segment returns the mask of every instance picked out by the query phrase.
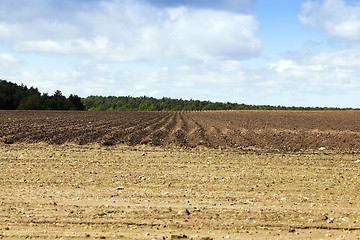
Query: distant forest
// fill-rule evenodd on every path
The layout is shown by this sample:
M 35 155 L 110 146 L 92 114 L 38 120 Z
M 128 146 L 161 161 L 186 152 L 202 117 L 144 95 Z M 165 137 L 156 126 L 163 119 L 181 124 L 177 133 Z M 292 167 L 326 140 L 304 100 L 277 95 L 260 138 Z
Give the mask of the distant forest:
M 37 88 L 30 87 L 30 88 L 21 84 L 20 86 L 14 83 L 9 82 L 4 80 L 0 80 L 0 109 L 7 110 L 85 110 L 85 106 L 83 104 L 80 97 L 76 95 L 70 95 L 68 98 L 62 95 L 61 91 L 57 90 L 53 95 L 41 94 Z
M 245 104 L 216 102 L 193 100 L 173 99 L 165 97 L 158 99 L 151 97 L 144 96 L 140 97 L 122 96 L 118 97 L 114 96 L 102 97 L 104 96 L 90 96 L 83 98 L 72 94 L 68 97 L 63 96 L 60 90 L 55 91 L 54 95 L 41 94 L 37 88 L 24 86 L 23 84 L 19 85 L 4 80 L 0 80 L 0 109 L 7 110 L 77 110 L 100 111 L 191 111 L 214 110 L 349 110 L 353 108 L 312 107 L 295 107 L 260 105 L 249 105 Z
M 173 99 L 165 97 L 158 99 L 151 97 L 144 96 L 142 97 L 120 97 L 110 96 L 106 97 L 100 96 L 90 96 L 81 100 L 85 106 L 86 110 L 93 111 L 192 111 L 215 110 L 349 110 L 353 108 L 349 108 L 316 107 L 291 107 L 281 106 L 259 105 L 249 105 L 245 104 L 216 102 L 193 100 Z

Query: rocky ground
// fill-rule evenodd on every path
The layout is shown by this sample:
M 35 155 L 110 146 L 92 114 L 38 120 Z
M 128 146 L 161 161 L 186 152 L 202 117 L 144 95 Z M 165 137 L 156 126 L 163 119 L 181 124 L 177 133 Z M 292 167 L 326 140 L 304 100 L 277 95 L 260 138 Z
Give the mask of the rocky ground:
M 213 149 L 201 146 L 189 148 L 175 146 L 159 147 L 147 145 L 130 146 L 126 145 L 105 146 L 101 144 L 80 145 L 72 143 L 57 145 L 46 143 L 23 143 L 0 144 L 0 239 L 24 239 L 28 238 L 55 239 L 274 239 L 360 239 L 360 203 L 359 194 L 360 164 L 358 153 L 354 150 L 348 152 L 328 149 L 281 153 L 233 149 Z

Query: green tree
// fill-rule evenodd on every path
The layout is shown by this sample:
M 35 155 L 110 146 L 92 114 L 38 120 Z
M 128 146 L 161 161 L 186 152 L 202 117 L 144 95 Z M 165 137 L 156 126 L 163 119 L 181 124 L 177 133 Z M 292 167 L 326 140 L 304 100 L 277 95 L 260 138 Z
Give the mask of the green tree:
M 66 100 L 67 109 L 70 110 L 84 110 L 85 108 L 82 102 L 81 103 L 81 98 L 79 96 L 71 94 Z
M 29 96 L 22 98 L 18 107 L 19 110 L 42 110 L 43 108 L 43 104 L 41 96 L 36 95 L 33 95 Z

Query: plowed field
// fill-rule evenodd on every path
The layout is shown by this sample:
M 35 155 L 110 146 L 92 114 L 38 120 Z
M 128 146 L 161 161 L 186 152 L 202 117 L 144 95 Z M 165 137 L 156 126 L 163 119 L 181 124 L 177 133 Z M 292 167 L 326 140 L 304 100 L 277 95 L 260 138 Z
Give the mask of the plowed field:
M 192 239 L 196 240 L 245 239 L 360 239 L 360 141 L 359 137 L 360 111 L 318 112 L 245 111 L 181 112 L 56 112 L 34 111 L 0 111 L 0 239 Z
M 221 111 L 199 112 L 74 112 L 18 111 L 0 111 L 0 141 L 5 143 L 26 142 L 30 143 L 43 142 L 58 144 L 73 142 L 78 144 L 99 143 L 106 145 L 113 145 L 123 143 L 130 145 L 147 144 L 165 146 L 171 145 L 191 147 L 202 146 L 214 148 L 222 147 L 263 149 L 268 150 L 304 150 L 324 147 L 334 149 L 349 149 L 360 148 L 360 111 L 308 111 L 304 112 L 294 111 Z

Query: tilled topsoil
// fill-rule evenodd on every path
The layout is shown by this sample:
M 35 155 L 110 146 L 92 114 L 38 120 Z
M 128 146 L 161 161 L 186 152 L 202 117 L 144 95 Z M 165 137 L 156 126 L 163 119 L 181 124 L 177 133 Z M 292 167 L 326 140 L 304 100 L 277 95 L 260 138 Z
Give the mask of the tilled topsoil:
M 197 148 L 191 149 L 155 147 L 147 145 L 137 146 L 103 146 L 98 144 L 80 145 L 72 144 L 52 145 L 41 143 L 31 144 L 0 144 L 0 239 L 164 239 L 168 240 L 175 239 L 212 240 L 225 239 L 360 239 L 359 161 L 357 154 L 332 152 L 326 150 L 303 153 L 246 153 L 234 150 Z
M 79 144 L 98 143 L 105 145 L 114 145 L 118 144 L 137 145 L 147 144 L 157 146 L 169 146 L 192 147 L 203 146 L 214 148 L 260 149 L 270 151 L 299 151 L 322 148 L 330 149 L 351 150 L 360 148 L 360 111 L 219 111 L 197 112 L 107 112 L 57 111 L 0 111 L 0 141 L 9 144 L 20 142 L 32 143 L 43 142 L 54 144 L 62 144 L 68 142 Z
M 198 112 L 98 112 L 44 111 L 0 111 L 0 239 L 228 239 L 360 239 L 360 181 L 359 139 L 360 111 L 220 111 Z

